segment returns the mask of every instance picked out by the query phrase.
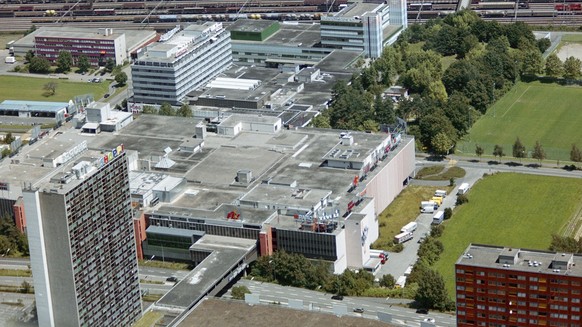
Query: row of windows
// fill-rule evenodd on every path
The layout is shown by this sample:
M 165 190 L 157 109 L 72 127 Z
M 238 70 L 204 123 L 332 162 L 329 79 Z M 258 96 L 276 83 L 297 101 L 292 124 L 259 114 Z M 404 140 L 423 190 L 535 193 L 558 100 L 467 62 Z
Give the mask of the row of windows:
M 504 278 L 507 276 L 508 279 L 524 280 L 522 281 L 528 280 L 527 276 L 514 274 L 508 274 L 496 272 L 490 272 L 480 271 L 474 272 L 469 270 L 461 269 L 456 269 L 456 274 L 463 274 L 466 276 L 474 275 L 481 276 L 485 276 L 499 278 Z M 556 284 L 576 286 L 581 286 L 582 282 L 579 280 L 575 280 L 552 278 L 548 279 L 544 277 L 529 276 L 529 282 L 534 282 L 545 283 L 549 281 L 549 283 Z

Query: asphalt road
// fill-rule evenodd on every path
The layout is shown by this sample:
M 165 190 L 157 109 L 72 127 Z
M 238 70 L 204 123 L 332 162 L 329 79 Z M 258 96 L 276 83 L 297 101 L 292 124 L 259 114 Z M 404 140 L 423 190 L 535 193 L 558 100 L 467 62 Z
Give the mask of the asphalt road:
M 435 326 L 456 326 L 456 319 L 454 315 L 431 312 L 427 315 L 417 314 L 414 309 L 409 309 L 398 303 L 402 302 L 407 300 L 395 299 L 376 299 L 352 297 L 344 297 L 343 301 L 332 300 L 330 294 L 309 290 L 268 283 L 264 283 L 245 279 L 240 279 L 235 286 L 245 285 L 254 294 L 259 294 L 262 302 L 269 303 L 278 302 L 284 305 L 288 303 L 289 299 L 302 300 L 306 310 L 309 304 L 313 306 L 313 311 L 326 312 L 332 313 L 332 309 L 334 305 L 345 305 L 347 308 L 348 315 L 370 319 L 377 319 L 377 312 L 382 312 L 392 314 L 392 323 L 396 325 L 409 326 L 420 326 L 420 324 L 425 318 L 430 317 L 436 320 Z M 353 308 L 364 308 L 363 314 L 353 312 Z M 230 291 L 223 296 L 230 297 Z

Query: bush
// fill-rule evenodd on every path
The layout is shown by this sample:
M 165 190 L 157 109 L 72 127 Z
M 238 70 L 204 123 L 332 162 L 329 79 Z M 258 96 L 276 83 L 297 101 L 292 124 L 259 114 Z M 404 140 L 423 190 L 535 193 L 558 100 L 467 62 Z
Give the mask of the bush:
M 469 202 L 469 200 L 466 195 L 462 194 L 463 195 L 458 195 L 456 201 L 456 205 L 458 206 Z
M 442 225 L 437 225 L 432 227 L 431 229 L 430 236 L 434 238 L 438 238 L 438 237 L 442 236 L 443 232 L 444 232 L 445 226 L 441 224 Z
M 404 249 L 404 245 L 402 244 L 397 244 L 392 247 L 392 251 L 398 253 L 402 252 Z
M 379 282 L 380 286 L 389 288 L 393 288 L 395 285 L 396 281 L 394 277 L 390 274 L 385 274 L 387 275 L 383 275 Z
M 451 177 L 449 181 L 449 186 L 454 186 L 455 184 L 455 178 Z
M 245 294 L 251 294 L 250 290 L 245 286 L 236 286 L 231 289 L 232 298 L 235 299 L 240 300 L 244 300 L 245 296 Z
M 448 220 L 449 219 L 452 217 L 453 211 L 451 208 L 445 208 L 444 213 L 444 220 Z

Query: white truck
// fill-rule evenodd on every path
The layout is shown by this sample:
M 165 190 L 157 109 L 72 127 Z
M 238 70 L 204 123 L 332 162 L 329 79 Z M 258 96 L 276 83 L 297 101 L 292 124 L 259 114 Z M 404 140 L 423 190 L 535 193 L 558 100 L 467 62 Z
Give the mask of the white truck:
M 5 58 L 5 63 L 9 63 L 11 64 L 16 62 L 15 57 L 13 56 L 9 56 Z
M 447 194 L 448 193 L 444 190 L 436 190 L 434 194 L 435 197 L 440 197 L 445 198 Z
M 442 223 L 444 219 L 444 211 L 438 211 L 433 217 L 432 225 L 438 225 Z
M 413 234 L 410 232 L 405 232 L 399 234 L 394 237 L 394 243 L 396 244 L 400 244 L 412 239 L 413 238 Z
M 459 187 L 458 192 L 457 190 L 457 195 L 462 195 L 466 194 L 469 190 L 470 187 L 468 183 L 462 183 Z
M 435 208 L 435 207 L 431 205 L 429 206 L 425 206 L 421 208 L 420 212 L 423 213 L 434 213 L 436 209 Z
M 418 224 L 415 222 L 410 222 L 401 228 L 401 232 L 404 233 L 413 233 L 417 228 Z
M 430 200 L 432 201 L 421 201 L 420 206 L 421 209 L 425 207 L 430 206 L 434 207 L 434 209 L 438 209 L 438 203 L 435 203 L 437 202 Z

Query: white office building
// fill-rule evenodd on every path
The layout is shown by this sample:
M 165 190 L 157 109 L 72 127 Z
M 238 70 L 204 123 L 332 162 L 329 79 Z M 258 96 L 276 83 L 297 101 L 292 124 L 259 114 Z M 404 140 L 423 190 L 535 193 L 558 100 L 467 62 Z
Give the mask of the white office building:
M 392 0 L 388 3 L 354 3 L 345 8 L 333 16 L 325 16 L 321 17 L 321 43 L 323 47 L 363 52 L 364 55 L 369 58 L 376 58 L 380 57 L 383 47 L 389 45 L 395 41 L 400 33 L 407 27 L 406 6 L 404 0 Z
M 190 92 L 203 85 L 230 66 L 232 62 L 232 56 L 230 38 L 230 33 L 224 29 L 221 23 L 208 22 L 201 25 L 191 25 L 182 30 L 180 26 L 163 35 L 158 42 L 139 51 L 137 59 L 132 63 L 132 74 L 134 98 L 135 103 L 155 103 L 160 104 L 166 102 L 173 104 L 178 104 Z

